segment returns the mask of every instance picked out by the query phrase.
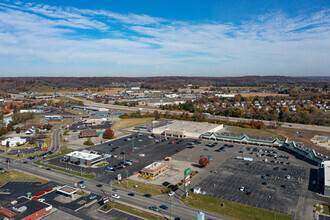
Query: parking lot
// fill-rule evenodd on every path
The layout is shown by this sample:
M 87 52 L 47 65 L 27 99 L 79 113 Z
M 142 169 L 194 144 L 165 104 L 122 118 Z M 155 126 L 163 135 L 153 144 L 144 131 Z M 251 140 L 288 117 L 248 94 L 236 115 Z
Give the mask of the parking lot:
M 69 128 L 69 130 L 75 130 L 92 129 L 98 129 L 98 130 L 102 129 L 106 129 L 111 128 L 111 127 L 113 123 L 112 121 L 106 121 L 102 124 L 98 125 L 85 125 L 84 122 L 79 122 L 72 124 Z
M 136 216 L 130 215 L 129 213 L 123 212 L 119 210 L 115 209 L 111 209 L 108 213 L 105 213 L 97 211 L 97 208 L 99 208 L 99 206 L 97 203 L 85 208 L 83 208 L 78 211 L 80 213 L 90 217 L 94 219 L 101 220 L 106 219 L 115 220 L 119 219 L 132 220 L 139 220 L 143 219 Z
M 101 196 L 93 194 L 94 195 L 97 197 L 91 199 L 90 196 L 92 195 L 87 196 L 83 196 L 75 195 L 75 199 L 72 199 L 64 195 L 60 194 L 56 191 L 56 190 L 52 192 L 39 197 L 45 199 L 45 202 L 49 202 L 50 203 L 55 207 L 64 207 L 68 208 L 72 210 L 75 210 L 79 208 L 85 204 L 87 204 L 94 200 L 100 200 L 101 198 Z
M 191 149 L 185 149 L 172 157 L 176 160 L 182 160 L 197 164 L 200 156 L 211 156 L 211 161 L 209 165 L 194 178 L 191 180 L 192 187 L 201 187 L 202 191 L 206 191 L 206 195 L 257 207 L 288 214 L 294 217 L 298 212 L 297 208 L 299 202 L 306 202 L 302 198 L 307 198 L 307 193 L 313 181 L 310 177 L 310 170 L 315 167 L 299 159 L 284 151 L 269 147 L 237 144 L 211 141 L 210 143 L 218 143 L 208 147 L 208 141 L 203 140 L 201 145 L 198 145 Z M 252 158 L 253 161 L 245 161 L 241 159 L 235 159 L 238 157 L 245 157 Z M 244 186 L 244 191 L 239 189 Z
M 109 155 L 113 155 L 112 157 L 105 160 L 109 163 L 106 167 L 115 167 L 115 171 L 105 171 L 105 167 L 97 168 L 91 168 L 83 167 L 60 161 L 59 157 L 47 161 L 49 164 L 75 171 L 87 174 L 94 173 L 98 176 L 95 179 L 104 183 L 109 183 L 110 180 L 114 180 L 120 172 L 123 178 L 125 178 L 127 174 L 130 175 L 135 171 L 139 171 L 146 166 L 156 161 L 164 160 L 165 157 L 169 157 L 185 149 L 185 145 L 192 140 L 186 139 L 180 142 L 174 138 L 161 142 L 159 136 L 152 139 L 150 139 L 148 134 L 142 134 L 142 136 L 138 136 L 136 132 L 134 134 L 92 147 L 86 148 L 86 149 Z M 116 169 L 116 166 L 125 159 L 134 161 L 131 166 L 127 166 L 123 169 Z M 172 144 L 173 140 L 175 144 Z
M 305 179 L 306 177 L 306 170 L 300 167 L 292 166 L 288 167 L 283 165 L 275 165 L 271 163 L 266 163 L 261 161 L 251 162 L 247 162 L 230 158 L 223 164 L 216 167 L 217 173 L 210 173 L 200 186 L 204 189 L 207 189 L 207 195 L 240 203 L 284 213 L 291 214 L 290 210 L 296 206 L 299 196 L 302 192 L 302 188 L 300 178 Z M 243 191 L 240 190 L 241 187 L 245 187 Z M 285 178 L 290 174 L 290 179 Z M 279 166 L 279 169 L 275 170 L 273 169 Z M 250 191 L 251 195 L 247 196 Z M 262 178 L 265 174 L 266 178 Z
M 53 182 L 49 182 L 45 184 L 41 185 L 36 185 L 36 183 L 34 182 L 9 182 L 7 183 L 1 187 L 0 186 L 0 191 L 8 190 L 11 193 L 9 194 L 1 194 L 0 197 L 0 203 L 3 203 L 11 200 L 20 196 L 25 195 L 25 197 L 27 193 L 30 192 L 31 192 L 33 196 L 35 193 L 45 189 L 49 187 L 53 187 L 57 185 L 57 183 Z

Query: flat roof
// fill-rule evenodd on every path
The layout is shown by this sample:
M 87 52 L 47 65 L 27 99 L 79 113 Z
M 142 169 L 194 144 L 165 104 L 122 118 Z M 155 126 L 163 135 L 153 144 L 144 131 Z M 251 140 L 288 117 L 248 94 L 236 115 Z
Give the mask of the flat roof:
M 59 192 L 69 195 L 71 195 L 78 191 L 78 190 L 72 187 L 65 185 L 56 190 Z
M 67 156 L 79 158 L 79 159 L 90 160 L 96 159 L 101 157 L 101 155 L 88 153 L 84 152 L 76 151 L 74 151 L 68 154 L 67 155 Z
M 153 163 L 143 168 L 142 170 L 145 171 L 153 172 L 156 171 L 161 168 L 166 166 L 166 164 L 159 162 L 153 162 Z
M 11 217 L 14 212 L 16 214 L 12 217 L 15 219 L 21 219 L 34 213 L 45 208 L 50 210 L 53 206 L 49 204 L 44 202 L 41 202 L 31 199 L 26 198 L 28 197 L 22 196 L 5 204 L 1 205 L 5 210 L 3 210 L 5 215 L 8 215 L 8 213 Z M 25 209 L 25 211 L 21 212 L 20 213 L 19 209 Z M 16 203 L 10 203 L 14 201 L 16 201 Z
M 330 160 L 326 161 L 323 162 L 324 166 L 324 182 L 325 180 L 324 185 L 326 186 L 330 186 Z
M 157 129 L 164 129 L 165 132 L 165 130 L 178 132 L 197 133 L 202 134 L 207 132 L 218 127 L 219 127 L 219 131 L 222 127 L 222 124 L 213 124 L 206 122 L 195 122 L 187 121 L 175 120 L 171 120 L 173 121 L 169 121 L 166 125 L 158 127 Z

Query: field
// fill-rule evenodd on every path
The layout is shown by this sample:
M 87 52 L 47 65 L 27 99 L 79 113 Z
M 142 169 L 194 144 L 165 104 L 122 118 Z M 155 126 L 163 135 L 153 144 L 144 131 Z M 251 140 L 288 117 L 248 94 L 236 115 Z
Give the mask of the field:
M 9 171 L 8 169 L 8 173 L 2 174 L 0 174 L 0 186 L 8 182 L 13 181 L 31 182 L 36 182 L 47 183 L 48 181 L 44 179 L 28 174 L 24 172 L 21 172 L 17 170 L 10 169 Z
M 247 135 L 252 135 L 265 136 L 282 137 L 284 137 L 283 136 L 279 134 L 275 131 L 261 129 L 257 129 L 245 128 L 233 126 L 226 126 L 230 128 L 232 132 L 237 133 L 243 133 Z
M 116 121 L 112 127 L 111 128 L 111 129 L 116 130 L 120 130 L 126 128 L 132 127 L 143 124 L 148 123 L 154 120 L 154 118 L 134 118 L 132 119 L 121 119 L 120 121 Z
M 311 139 L 316 135 L 321 135 L 326 136 L 330 133 L 317 131 L 308 130 L 296 129 L 280 127 L 276 131 L 276 133 L 283 136 L 288 138 L 293 141 L 298 142 L 302 142 L 314 148 L 327 153 L 330 153 L 330 150 L 328 150 L 324 148 L 313 143 L 310 139 Z
M 167 189 L 166 187 L 162 187 L 149 184 L 147 184 L 132 180 L 129 180 L 128 183 L 128 189 L 134 191 L 138 193 L 145 194 L 150 194 L 154 196 L 159 195 L 163 195 L 162 190 L 166 191 Z M 123 180 L 119 185 L 118 182 L 114 182 L 112 183 L 114 187 L 118 187 L 127 189 L 127 180 Z M 136 188 L 133 186 L 137 185 L 138 187 Z
M 257 96 L 261 97 L 272 96 L 289 96 L 288 94 L 284 94 L 270 93 L 264 93 L 256 92 L 252 92 L 250 93 L 241 93 L 242 97 L 252 97 Z
M 103 90 L 105 91 L 95 92 L 95 93 L 99 95 L 114 95 L 123 90 L 125 88 L 110 88 L 108 89 Z
M 274 219 L 281 220 L 291 219 L 291 217 L 285 214 L 277 213 L 267 210 L 245 205 L 216 198 L 203 195 L 195 194 L 192 193 L 187 199 L 183 199 L 184 203 L 189 206 L 202 210 L 203 210 L 236 219 L 255 220 L 265 220 L 269 219 L 270 220 Z

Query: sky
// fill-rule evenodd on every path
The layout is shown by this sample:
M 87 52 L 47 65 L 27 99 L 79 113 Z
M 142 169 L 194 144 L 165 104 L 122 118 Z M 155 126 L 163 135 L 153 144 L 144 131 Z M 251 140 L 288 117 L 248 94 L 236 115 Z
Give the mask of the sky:
M 295 76 L 330 76 L 330 0 L 296 0 L 292 1 L 274 0 L 163 0 L 64 0 L 22 1 L 0 0 L 0 77 L 33 76 L 124 76 L 134 77 L 155 76 L 215 76 L 272 75 Z

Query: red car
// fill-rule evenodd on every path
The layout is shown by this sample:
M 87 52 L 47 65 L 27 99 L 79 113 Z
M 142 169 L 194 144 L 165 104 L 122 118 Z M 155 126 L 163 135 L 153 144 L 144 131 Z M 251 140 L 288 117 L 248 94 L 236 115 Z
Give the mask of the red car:
M 246 192 L 247 196 L 251 196 L 251 192 L 247 192 L 247 194 Z
M 176 152 L 179 152 L 181 150 L 176 150 Z

